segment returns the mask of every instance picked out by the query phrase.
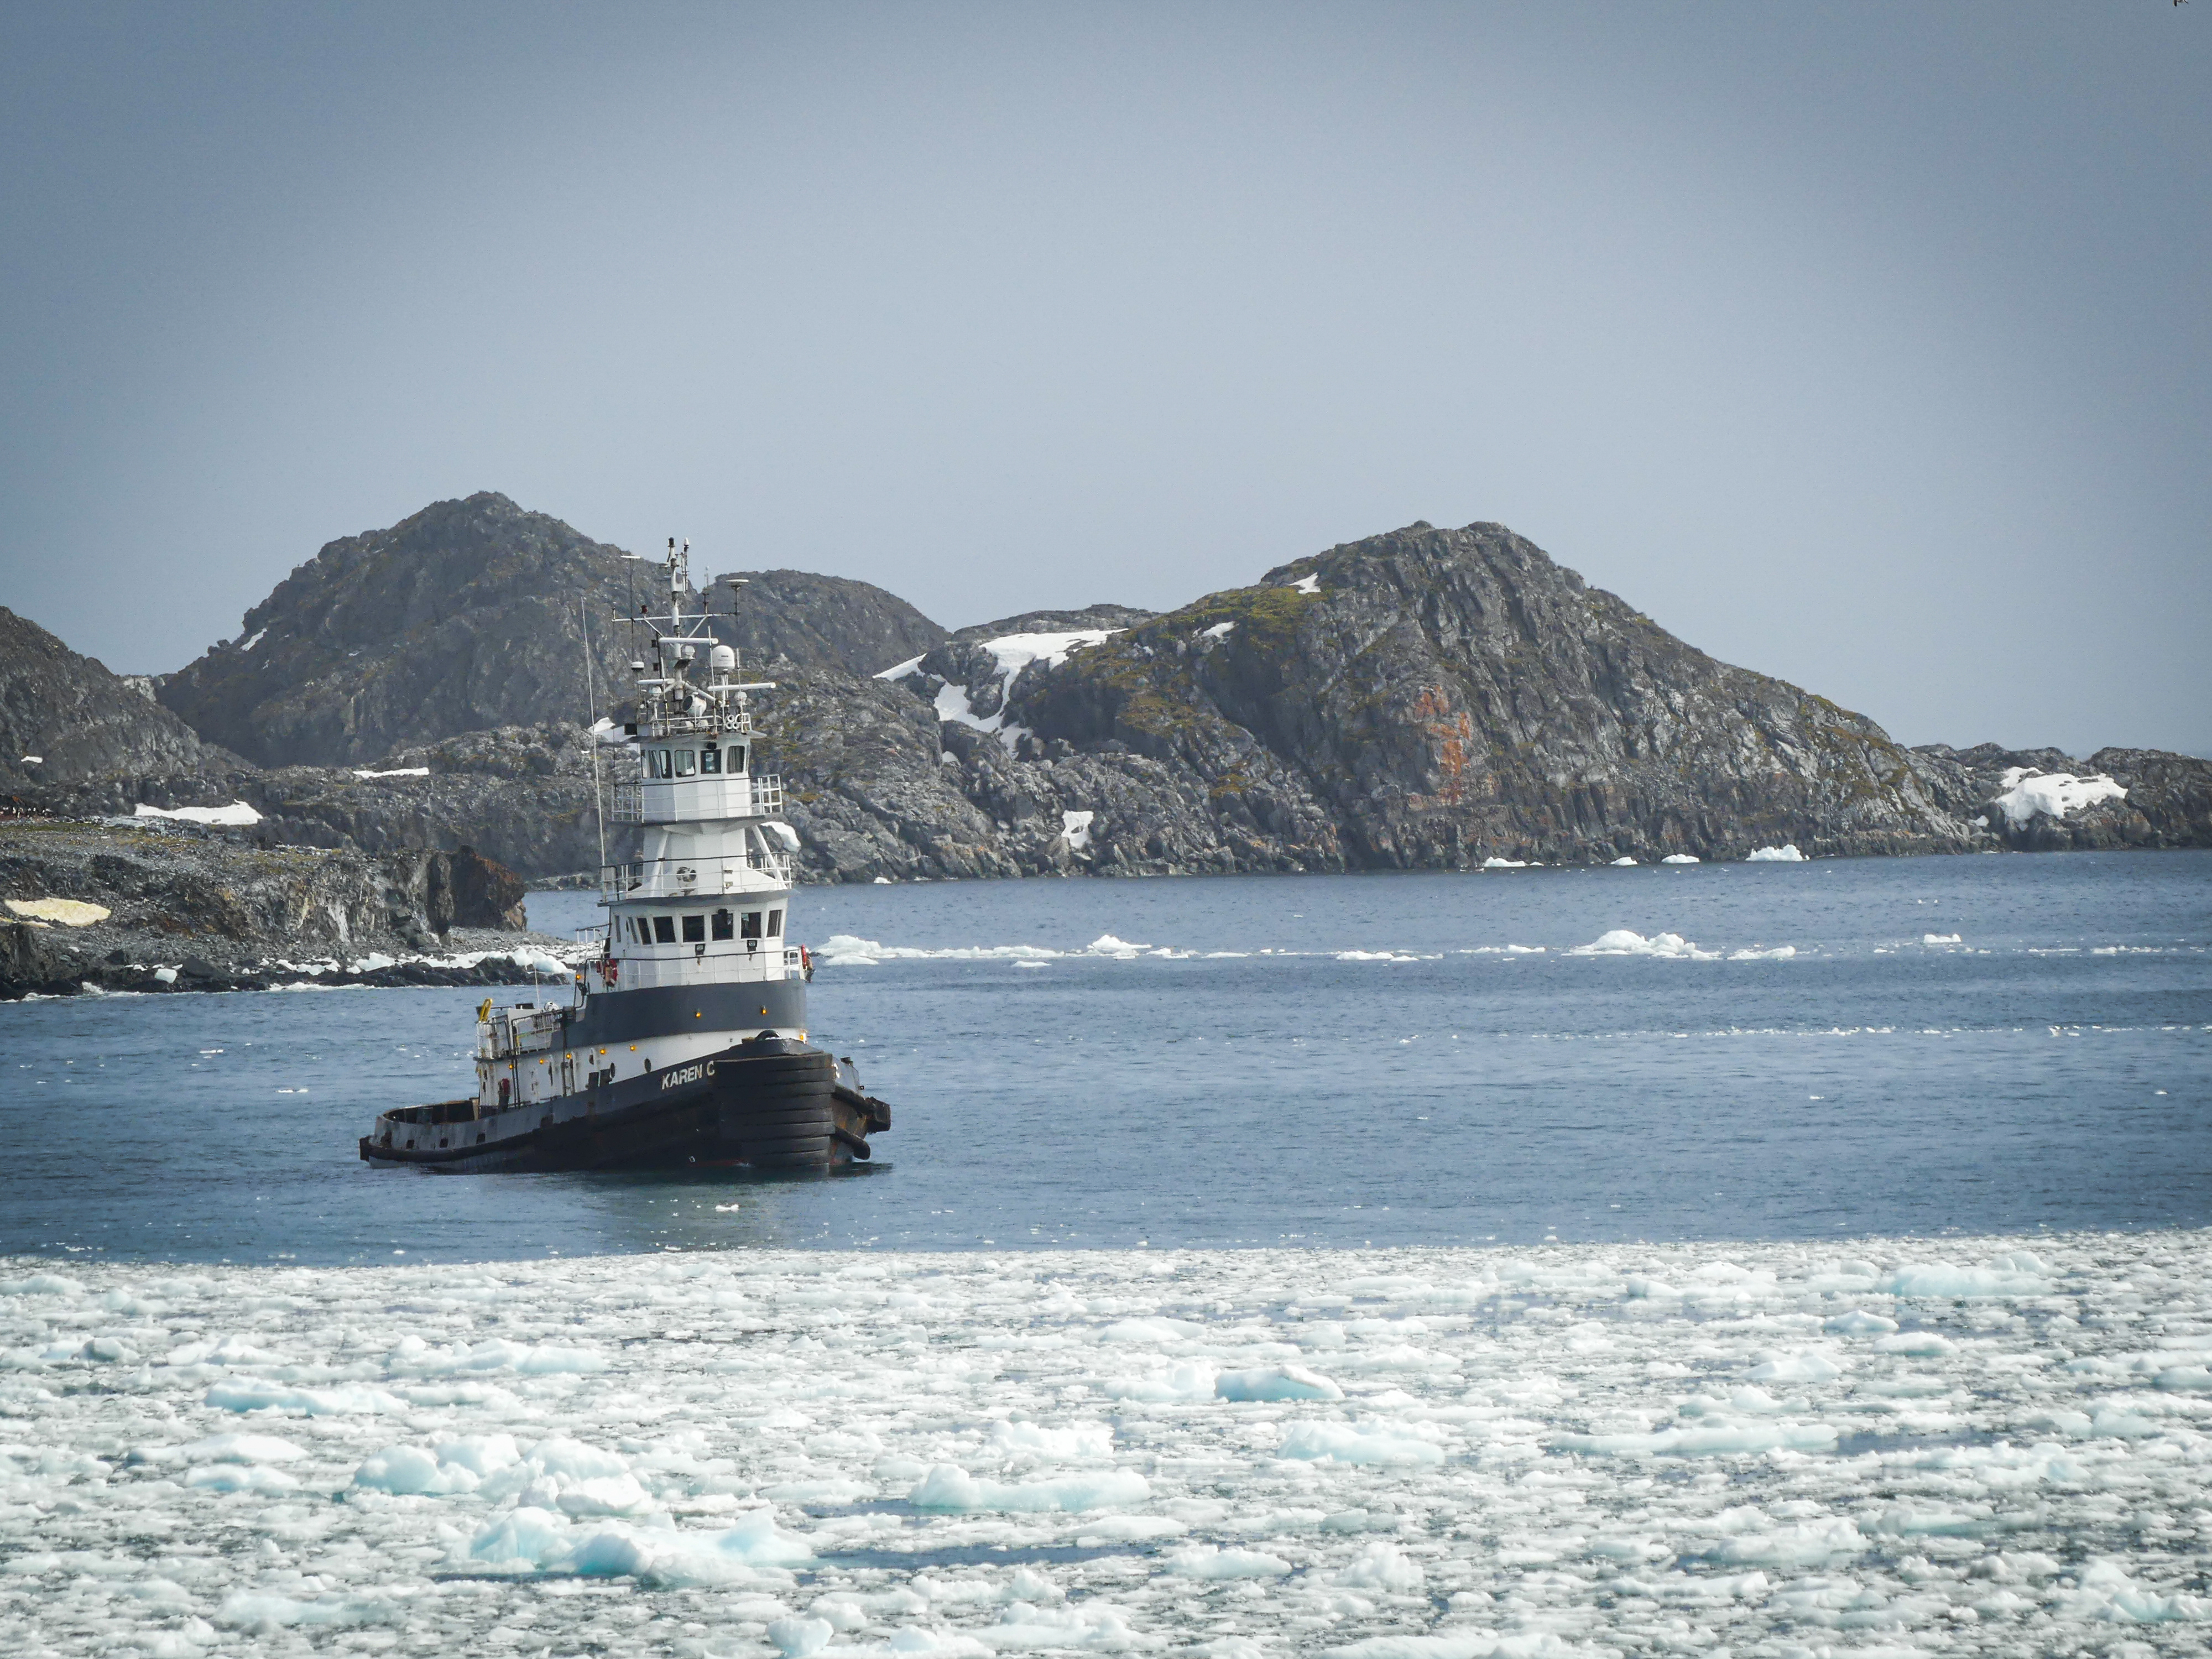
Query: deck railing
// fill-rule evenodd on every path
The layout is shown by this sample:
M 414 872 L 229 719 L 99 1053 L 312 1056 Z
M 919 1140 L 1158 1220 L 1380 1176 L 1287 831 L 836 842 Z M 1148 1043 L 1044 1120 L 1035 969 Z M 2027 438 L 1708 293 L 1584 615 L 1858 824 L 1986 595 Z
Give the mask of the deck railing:
M 668 859 L 601 866 L 599 886 L 604 896 L 666 897 L 761 890 L 758 877 L 764 876 L 775 885 L 789 887 L 793 878 L 793 861 L 788 854 L 758 850 L 720 858 Z
M 630 823 L 644 822 L 644 790 L 650 786 L 673 789 L 690 783 L 719 782 L 725 786 L 746 781 L 742 779 L 695 778 L 678 780 L 617 780 L 611 787 L 608 821 Z M 744 811 L 731 816 L 780 817 L 784 810 L 784 792 L 780 775 L 757 775 L 750 776 L 750 799 Z

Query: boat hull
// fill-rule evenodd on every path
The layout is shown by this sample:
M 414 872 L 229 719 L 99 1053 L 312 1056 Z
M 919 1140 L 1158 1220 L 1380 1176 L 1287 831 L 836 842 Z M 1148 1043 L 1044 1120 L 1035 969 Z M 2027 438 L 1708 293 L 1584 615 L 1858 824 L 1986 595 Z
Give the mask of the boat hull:
M 889 1127 L 889 1109 L 860 1092 L 830 1054 L 787 1038 L 733 1044 L 712 1054 L 554 1100 L 486 1115 L 471 1099 L 388 1112 L 359 1143 L 359 1156 L 371 1164 L 459 1173 L 720 1167 L 806 1172 L 869 1158 L 868 1132 Z

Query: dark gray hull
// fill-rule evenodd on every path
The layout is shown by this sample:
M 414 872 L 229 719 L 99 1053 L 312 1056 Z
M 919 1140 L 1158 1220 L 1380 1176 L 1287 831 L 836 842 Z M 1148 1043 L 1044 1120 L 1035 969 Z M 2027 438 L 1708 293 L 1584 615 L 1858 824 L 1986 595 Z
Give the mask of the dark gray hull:
M 828 1053 L 790 1039 L 774 1038 L 733 1045 L 711 1055 L 557 1100 L 482 1115 L 472 1099 L 399 1109 L 380 1115 L 374 1133 L 360 1140 L 359 1156 L 374 1165 L 417 1167 L 450 1173 L 728 1167 L 804 1171 L 869 1158 L 868 1133 L 889 1127 L 890 1109 L 862 1094 Z

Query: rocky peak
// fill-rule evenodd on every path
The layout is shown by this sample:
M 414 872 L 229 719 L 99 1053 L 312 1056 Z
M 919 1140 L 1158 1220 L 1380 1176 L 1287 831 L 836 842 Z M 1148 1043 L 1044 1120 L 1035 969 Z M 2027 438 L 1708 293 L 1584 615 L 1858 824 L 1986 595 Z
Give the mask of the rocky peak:
M 1134 629 L 1024 682 L 1007 719 L 1081 750 L 1110 742 L 1195 769 L 1230 812 L 1246 778 L 1291 779 L 1336 816 L 1352 862 L 1406 866 L 1464 866 L 1488 856 L 1577 860 L 1683 852 L 1727 856 L 1767 840 L 1815 841 L 1829 850 L 1900 850 L 1966 845 L 1976 833 L 1939 805 L 1905 752 L 1872 722 L 1789 684 L 1716 662 L 1499 525 L 1480 522 L 1452 531 L 1418 524 L 1279 566 L 1255 586 L 1218 593 Z
M 140 687 L 146 677 L 115 675 L 98 660 L 76 653 L 37 623 L 0 606 L 0 787 L 14 789 L 46 784 L 66 784 L 111 773 L 167 774 L 197 772 L 207 764 L 235 765 L 237 758 L 208 744 L 178 716 L 150 702 Z
M 903 599 L 869 583 L 787 568 L 719 575 L 703 594 L 716 635 L 742 651 L 745 664 L 764 667 L 780 658 L 805 668 L 836 668 L 864 678 L 928 651 L 948 637 L 947 631 Z
M 1152 619 L 1158 612 L 1103 602 L 1077 610 L 1041 610 L 959 629 L 950 636 L 956 641 L 980 642 L 1013 635 L 1126 629 Z
M 161 702 L 195 726 L 264 765 L 364 763 L 398 748 L 491 727 L 584 717 L 588 700 L 604 713 L 627 678 L 628 645 L 609 617 L 629 612 L 635 562 L 545 514 L 526 512 L 497 493 L 436 503 L 389 528 L 329 543 L 248 612 L 240 640 L 218 646 L 159 687 Z M 587 698 L 580 604 L 589 620 L 593 696 Z

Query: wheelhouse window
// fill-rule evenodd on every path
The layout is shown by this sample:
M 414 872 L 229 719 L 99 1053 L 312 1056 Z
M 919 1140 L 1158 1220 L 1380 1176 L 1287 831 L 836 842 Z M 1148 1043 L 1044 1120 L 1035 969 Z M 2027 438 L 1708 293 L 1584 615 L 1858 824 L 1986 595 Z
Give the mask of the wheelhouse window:
M 686 943 L 704 943 L 706 937 L 706 916 L 700 913 L 691 913 L 682 916 L 682 940 Z
M 728 763 L 727 770 L 731 775 L 743 775 L 747 769 L 747 748 L 742 744 L 731 745 L 727 751 Z
M 663 915 L 653 917 L 654 942 L 660 944 L 676 943 L 675 923 L 673 916 Z
M 717 748 L 708 747 L 699 752 L 699 769 L 702 775 L 719 775 L 721 769 L 721 753 Z
M 728 940 L 733 937 L 734 925 L 734 915 L 732 910 L 726 908 L 714 910 L 712 918 L 712 938 L 716 940 Z
M 763 912 L 754 910 L 744 913 L 743 917 L 742 937 L 750 939 L 757 939 L 762 937 Z
M 672 776 L 672 757 L 670 750 L 663 748 L 651 750 L 648 755 L 650 775 L 657 779 L 666 779 Z
M 693 776 L 697 769 L 697 756 L 695 750 L 685 749 L 673 751 L 675 776 L 681 778 Z
M 771 939 L 781 938 L 782 934 L 784 913 L 781 908 L 770 909 L 767 914 L 766 935 Z

